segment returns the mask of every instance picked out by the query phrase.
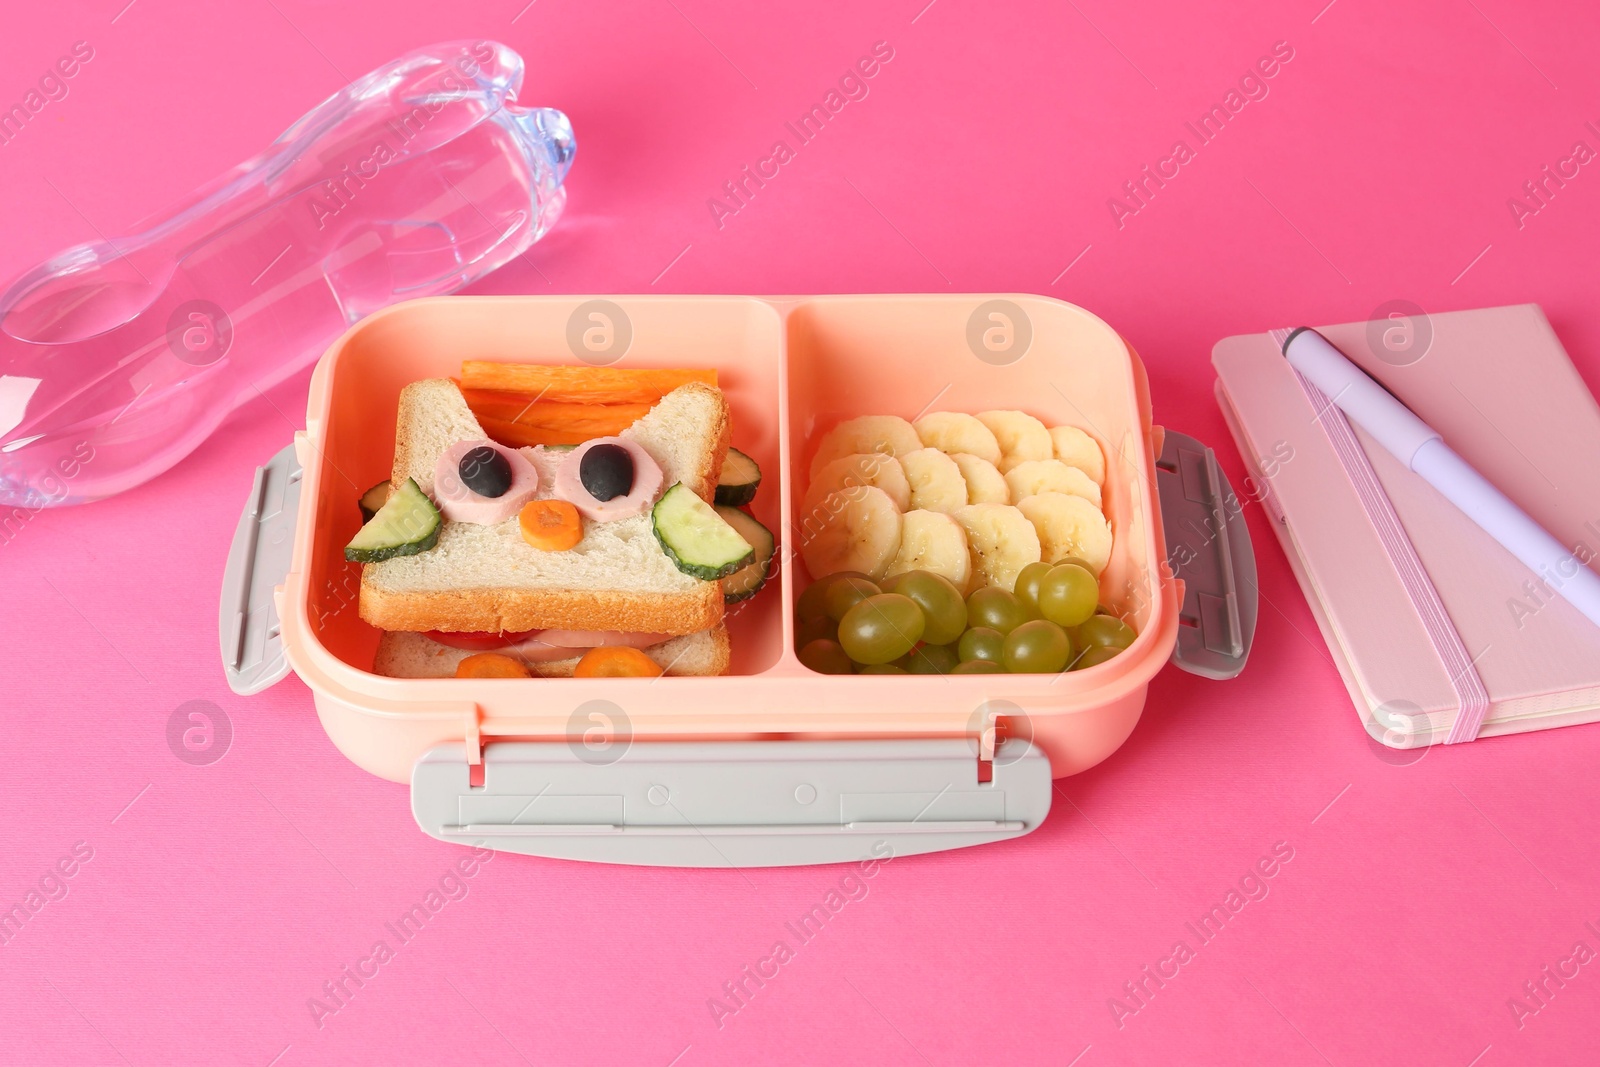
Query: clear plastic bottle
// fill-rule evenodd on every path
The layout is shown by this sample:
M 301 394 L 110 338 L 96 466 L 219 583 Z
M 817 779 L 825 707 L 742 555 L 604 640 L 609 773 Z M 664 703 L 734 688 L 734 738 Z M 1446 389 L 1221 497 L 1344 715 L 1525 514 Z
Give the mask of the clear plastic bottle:
M 71 248 L 24 274 L 0 298 L 0 507 L 31 509 L 96 500 L 141 483 L 171 467 L 203 441 L 236 406 L 310 363 L 353 322 L 395 301 L 455 291 L 519 255 L 553 225 L 566 201 L 562 184 L 576 148 L 570 124 L 562 112 L 515 105 L 524 65 L 515 51 L 494 42 L 459 42 L 418 50 L 358 80 L 304 116 L 262 154 L 238 166 L 132 237 Z

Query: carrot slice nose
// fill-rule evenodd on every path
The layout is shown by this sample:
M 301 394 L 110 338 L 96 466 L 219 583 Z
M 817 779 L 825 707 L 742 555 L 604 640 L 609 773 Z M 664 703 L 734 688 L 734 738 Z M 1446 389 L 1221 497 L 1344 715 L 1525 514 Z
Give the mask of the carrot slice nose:
M 532 547 L 546 551 L 562 551 L 570 549 L 579 543 L 583 537 L 581 518 L 576 508 L 570 502 L 559 500 L 535 500 L 525 505 L 519 515 L 519 525 L 525 541 Z

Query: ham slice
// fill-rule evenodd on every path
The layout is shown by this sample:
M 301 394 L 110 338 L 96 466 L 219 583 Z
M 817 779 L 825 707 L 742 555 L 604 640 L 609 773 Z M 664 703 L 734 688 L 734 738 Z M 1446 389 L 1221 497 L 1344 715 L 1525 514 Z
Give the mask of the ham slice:
M 524 504 L 536 497 L 539 485 L 538 472 L 530 460 L 519 451 L 503 447 L 489 440 L 468 440 L 455 443 L 443 452 L 435 466 L 434 485 L 435 501 L 444 517 L 450 521 L 486 525 L 496 525 L 516 516 Z M 485 497 L 467 487 L 460 476 L 459 467 L 462 458 L 473 449 L 486 446 L 494 449 L 507 459 L 512 473 L 512 482 L 506 493 L 498 497 Z
M 532 663 L 546 663 L 581 656 L 586 649 L 553 645 L 544 641 L 537 635 L 515 644 L 506 646 L 498 651 L 503 654 Z
M 474 651 L 493 651 L 532 663 L 543 663 L 578 657 L 593 648 L 619 646 L 645 649 L 670 639 L 671 635 L 639 632 L 553 630 L 502 634 L 430 632 L 425 636 L 447 646 Z
M 555 496 L 574 505 L 584 517 L 596 522 L 609 522 L 633 517 L 648 512 L 661 492 L 664 480 L 663 470 L 642 446 L 633 440 L 620 437 L 594 438 L 580 445 L 568 455 L 556 472 L 553 487 Z M 604 444 L 619 446 L 628 452 L 634 462 L 634 478 L 632 487 L 627 494 L 605 501 L 598 501 L 582 484 L 580 468 L 584 455 L 592 448 Z

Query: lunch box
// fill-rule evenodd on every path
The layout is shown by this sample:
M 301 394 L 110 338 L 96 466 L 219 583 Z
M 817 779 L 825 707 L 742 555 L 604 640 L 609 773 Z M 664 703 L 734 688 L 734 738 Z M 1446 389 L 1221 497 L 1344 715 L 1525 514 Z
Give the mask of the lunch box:
M 438 297 L 393 305 L 355 324 L 319 361 L 311 381 L 305 430 L 257 473 L 227 561 L 219 623 L 223 663 L 235 691 L 253 694 L 294 671 L 308 686 L 328 737 L 357 766 L 410 787 L 413 813 L 424 832 L 443 840 L 547 857 L 679 866 L 750 866 L 837 862 L 941 850 L 1017 837 L 1036 828 L 1050 810 L 1051 781 L 1101 763 L 1137 725 L 1151 677 L 1169 662 L 1206 677 L 1230 678 L 1243 667 L 1257 620 L 1254 560 L 1239 503 L 1206 446 L 1153 424 L 1145 369 L 1128 344 L 1099 317 L 1068 303 L 1030 295 Z M 397 680 L 371 673 L 380 632 L 359 619 L 360 565 L 345 561 L 342 548 L 362 524 L 356 498 L 391 472 L 399 391 L 414 380 L 458 376 L 464 359 L 626 367 L 715 367 L 732 412 L 733 445 L 757 460 L 764 478 L 750 510 L 780 541 L 774 574 L 760 594 L 726 609 L 733 659 L 724 677 Z M 809 580 L 799 555 L 806 474 L 816 438 L 843 417 L 995 409 L 1024 409 L 1050 425 L 1075 424 L 1096 437 L 1108 459 L 1103 505 L 1114 532 L 1113 556 L 1101 577 L 1101 599 L 1139 632 L 1124 653 L 1087 670 L 1051 675 L 832 676 L 811 672 L 793 651 L 793 605 Z

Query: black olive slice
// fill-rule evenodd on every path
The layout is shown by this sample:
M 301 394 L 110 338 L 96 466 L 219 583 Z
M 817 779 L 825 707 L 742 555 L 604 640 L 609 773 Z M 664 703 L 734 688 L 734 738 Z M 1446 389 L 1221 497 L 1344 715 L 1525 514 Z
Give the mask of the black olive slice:
M 595 445 L 586 451 L 579 462 L 579 479 L 585 490 L 598 501 L 603 502 L 627 495 L 632 489 L 635 477 L 634 459 L 627 449 L 619 445 L 606 443 Z
M 510 489 L 513 477 L 510 461 L 497 449 L 486 445 L 473 448 L 464 454 L 459 462 L 458 469 L 462 483 L 471 491 L 486 498 L 497 498 L 503 495 Z

